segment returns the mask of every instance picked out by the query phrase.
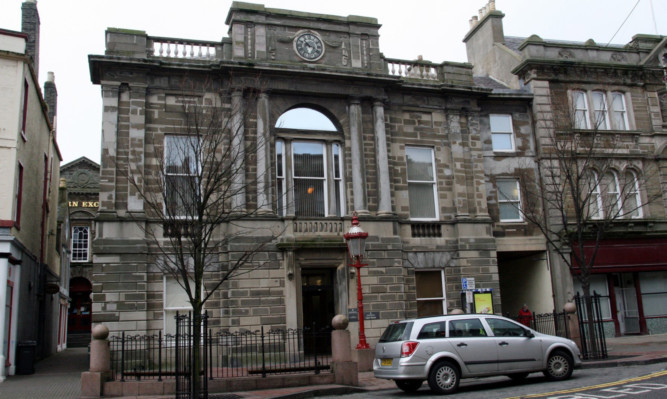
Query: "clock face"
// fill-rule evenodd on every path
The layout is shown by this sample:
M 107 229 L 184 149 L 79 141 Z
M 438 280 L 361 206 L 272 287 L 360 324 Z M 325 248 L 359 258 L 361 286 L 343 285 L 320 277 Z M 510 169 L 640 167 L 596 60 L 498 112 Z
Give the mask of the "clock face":
M 296 36 L 294 43 L 294 49 L 299 56 L 305 60 L 310 61 L 315 61 L 321 58 L 324 53 L 324 45 L 321 39 L 316 35 L 312 33 L 304 33 Z

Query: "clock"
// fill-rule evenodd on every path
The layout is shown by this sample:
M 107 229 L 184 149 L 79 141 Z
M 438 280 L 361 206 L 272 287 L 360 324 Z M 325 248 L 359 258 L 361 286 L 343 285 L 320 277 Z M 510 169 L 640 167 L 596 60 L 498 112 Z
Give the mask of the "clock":
M 317 61 L 323 56 L 325 48 L 323 43 L 319 36 L 312 32 L 304 32 L 296 36 L 294 40 L 294 49 L 298 56 L 307 61 Z

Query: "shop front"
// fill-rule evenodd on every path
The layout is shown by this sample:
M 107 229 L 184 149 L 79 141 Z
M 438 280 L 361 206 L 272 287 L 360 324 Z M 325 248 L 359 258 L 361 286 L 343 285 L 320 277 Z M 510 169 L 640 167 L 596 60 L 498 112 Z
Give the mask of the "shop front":
M 590 281 L 590 289 L 601 295 L 602 318 L 607 321 L 605 330 L 607 336 L 618 336 L 636 334 L 656 334 L 667 333 L 667 239 L 630 239 L 606 240 L 600 244 L 594 264 Z M 585 250 L 589 255 L 593 253 L 595 242 L 586 243 Z M 574 286 L 576 291 L 582 293 L 580 280 L 574 275 Z

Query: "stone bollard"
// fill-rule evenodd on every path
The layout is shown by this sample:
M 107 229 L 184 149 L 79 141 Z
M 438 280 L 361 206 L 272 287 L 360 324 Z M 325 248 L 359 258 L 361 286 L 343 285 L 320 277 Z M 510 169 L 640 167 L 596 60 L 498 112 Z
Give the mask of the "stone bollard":
M 108 328 L 102 324 L 98 324 L 92 330 L 92 340 L 90 346 L 90 368 L 88 372 L 83 372 L 81 379 L 81 398 L 100 398 L 103 394 L 103 384 L 111 377 L 110 360 L 110 350 L 108 338 L 109 332 Z
M 567 302 L 564 306 L 563 310 L 566 314 L 567 322 L 567 326 L 570 339 L 576 343 L 580 350 L 582 349 L 578 317 L 576 314 L 576 305 L 572 302 Z
M 338 314 L 332 320 L 332 326 L 335 328 L 332 332 L 332 369 L 334 373 L 335 384 L 359 386 L 358 375 L 358 368 L 357 363 L 352 361 L 351 352 L 351 343 L 350 332 L 346 330 L 349 322 L 346 316 Z

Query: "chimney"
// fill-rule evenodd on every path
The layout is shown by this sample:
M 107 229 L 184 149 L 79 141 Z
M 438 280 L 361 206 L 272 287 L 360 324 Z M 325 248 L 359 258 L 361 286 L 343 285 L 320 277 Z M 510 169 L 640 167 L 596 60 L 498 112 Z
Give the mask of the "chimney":
M 33 61 L 33 66 L 38 77 L 39 75 L 39 47 L 40 21 L 37 9 L 37 0 L 25 0 L 22 6 L 22 26 L 21 31 L 28 35 L 26 50 L 28 55 L 32 57 Z
M 53 72 L 47 72 L 47 80 L 44 84 L 44 99 L 48 106 L 48 115 L 53 129 L 55 130 L 56 125 L 57 105 L 57 91 L 55 83 L 55 77 Z

